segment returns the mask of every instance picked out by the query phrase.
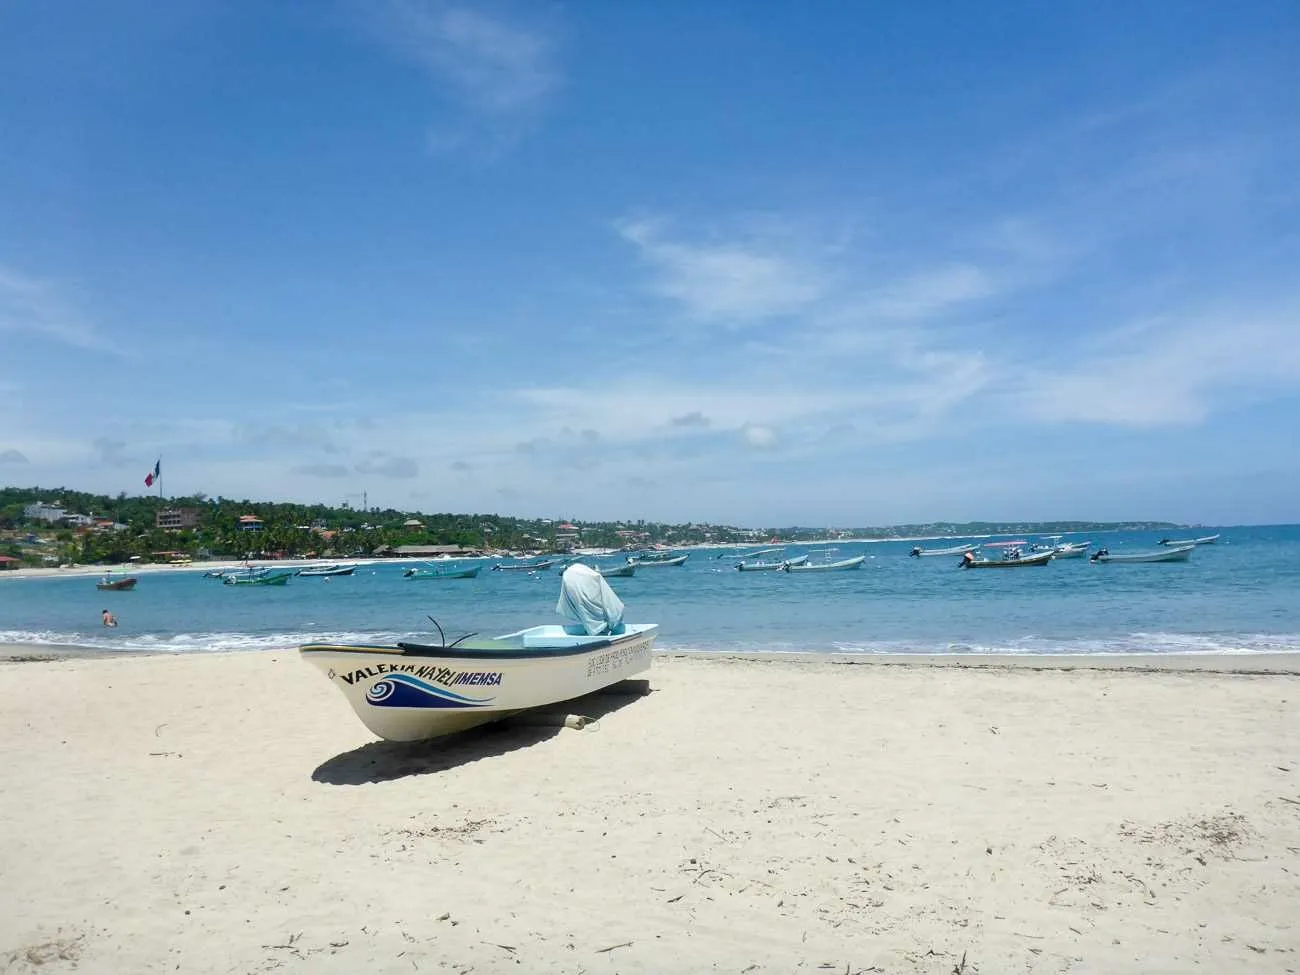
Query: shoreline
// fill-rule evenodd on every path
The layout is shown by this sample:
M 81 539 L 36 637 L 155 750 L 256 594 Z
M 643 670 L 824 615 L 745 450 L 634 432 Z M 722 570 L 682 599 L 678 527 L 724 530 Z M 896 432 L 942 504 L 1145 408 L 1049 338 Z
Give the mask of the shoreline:
M 719 660 L 802 667 L 927 668 L 957 670 L 1098 671 L 1176 673 L 1300 675 L 1300 651 L 1168 653 L 1159 651 L 1085 654 L 1053 653 L 1038 654 L 990 653 L 825 653 L 814 651 L 687 651 L 672 649 L 655 649 L 652 656 L 657 663 L 678 660 Z M 250 650 L 179 651 L 157 650 L 107 649 L 85 645 L 28 643 L 0 644 L 0 663 L 109 659 L 207 658 L 261 656 L 296 652 L 296 646 Z

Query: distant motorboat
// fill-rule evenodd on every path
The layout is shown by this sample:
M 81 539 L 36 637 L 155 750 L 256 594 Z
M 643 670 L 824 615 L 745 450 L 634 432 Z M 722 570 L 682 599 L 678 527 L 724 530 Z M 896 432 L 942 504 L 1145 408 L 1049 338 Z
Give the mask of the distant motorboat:
M 741 561 L 734 567 L 738 570 L 744 572 L 767 571 L 780 571 L 790 566 L 801 566 L 807 563 L 809 556 L 805 554 L 788 560 L 774 561 L 763 561 L 755 562 Z
M 1056 559 L 1082 558 L 1088 553 L 1091 546 L 1091 541 L 1074 543 L 1063 543 L 1057 546 L 1053 550 L 1053 554 Z
M 233 574 L 227 574 L 223 579 L 224 585 L 245 586 L 257 585 L 264 586 L 284 586 L 294 574 L 291 570 L 274 573 L 263 570 L 252 570 L 246 574 L 239 575 Z
M 96 583 L 97 590 L 108 591 L 129 591 L 134 589 L 138 582 L 137 577 L 127 577 L 117 580 L 111 580 L 107 575 L 104 579 Z
M 1220 533 L 1215 535 L 1202 537 L 1191 539 L 1175 540 L 1166 538 L 1161 540 L 1158 544 L 1162 546 L 1167 546 L 1173 548 L 1177 548 L 1189 546 L 1195 547 L 1200 545 L 1215 544 L 1220 537 Z
M 791 572 L 812 572 L 845 571 L 858 569 L 864 562 L 867 556 L 862 555 L 834 562 L 811 564 L 795 564 L 791 561 L 783 566 L 784 571 Z
M 482 567 L 478 565 L 469 567 L 457 567 L 421 569 L 417 568 L 408 568 L 404 573 L 405 578 L 416 580 L 458 579 L 476 578 Z
M 784 547 L 771 547 L 757 550 L 738 556 L 741 561 L 747 561 L 767 555 L 780 553 L 784 551 Z M 714 557 L 720 559 L 727 557 L 729 554 L 724 552 Z
M 1036 566 L 1045 566 L 1055 557 L 1052 551 L 1041 552 L 1028 555 L 1017 555 L 1015 549 L 1010 549 L 1005 556 L 999 559 L 976 559 L 971 551 L 966 553 L 960 561 L 960 566 L 967 569 L 984 568 L 1002 568 Z
M 297 576 L 308 577 L 319 577 L 352 575 L 358 567 L 354 564 L 343 565 L 339 564 L 304 568 L 297 572 Z
M 1196 545 L 1188 544 L 1182 547 L 1151 551 L 1116 554 L 1110 554 L 1107 548 L 1100 549 L 1092 555 L 1090 561 L 1097 563 L 1145 563 L 1168 562 L 1187 562 Z
M 978 546 L 974 544 L 965 544 L 952 547 L 940 549 L 925 549 L 919 546 L 913 548 L 909 554 L 912 557 L 949 556 L 959 556 L 969 551 L 974 551 Z
M 597 570 L 603 578 L 625 578 L 634 576 L 637 566 L 631 562 L 623 565 L 607 568 L 598 568 Z
M 684 554 L 679 556 L 668 558 L 651 558 L 647 559 L 639 557 L 631 558 L 627 558 L 627 564 L 640 567 L 650 568 L 679 566 L 685 563 L 689 556 Z
M 555 565 L 556 560 L 545 560 L 539 562 L 520 564 L 504 564 L 498 563 L 492 567 L 492 571 L 523 571 L 527 572 L 536 571 L 544 571 L 549 569 Z

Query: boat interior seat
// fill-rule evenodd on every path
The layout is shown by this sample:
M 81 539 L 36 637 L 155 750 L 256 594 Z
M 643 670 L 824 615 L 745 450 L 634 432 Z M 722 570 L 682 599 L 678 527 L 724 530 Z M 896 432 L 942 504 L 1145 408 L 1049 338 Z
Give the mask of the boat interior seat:
M 586 626 L 575 624 L 566 624 L 562 627 L 566 635 L 577 636 L 589 636 L 593 635 Z M 624 634 L 626 631 L 626 625 L 620 621 L 616 626 L 610 627 L 606 633 L 601 635 L 615 636 Z

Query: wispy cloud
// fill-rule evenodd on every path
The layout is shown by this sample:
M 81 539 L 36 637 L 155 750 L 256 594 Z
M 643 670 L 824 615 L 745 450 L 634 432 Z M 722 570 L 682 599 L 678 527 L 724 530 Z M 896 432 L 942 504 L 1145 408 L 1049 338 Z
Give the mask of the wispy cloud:
M 371 474 L 386 478 L 401 479 L 408 479 L 418 476 L 419 466 L 416 460 L 408 456 L 375 456 L 367 459 L 355 465 L 355 470 L 362 474 Z
M 103 336 L 62 298 L 54 284 L 22 273 L 13 268 L 0 265 L 0 332 L 26 333 L 82 349 L 93 350 L 109 350 L 110 346 Z
M 1221 405 L 1253 401 L 1300 388 L 1300 306 L 1241 313 L 1201 315 L 1157 320 L 1104 332 L 1086 345 L 1087 351 L 1068 367 L 1047 372 L 1033 371 L 1017 385 L 1013 397 L 1017 407 L 1041 422 L 1086 422 L 1137 428 L 1198 424 Z
M 291 473 L 304 475 L 315 478 L 334 479 L 348 477 L 352 471 L 345 465 L 339 464 L 318 463 L 314 464 L 297 465 L 291 469 Z
M 656 270 L 656 288 L 661 295 L 679 302 L 696 318 L 736 325 L 803 311 L 814 305 L 824 294 L 827 286 L 822 274 L 816 269 L 756 242 L 724 241 L 690 242 L 668 239 L 654 221 L 625 221 L 616 226 L 621 236 L 637 247 L 641 257 Z
M 531 23 L 490 14 L 478 7 L 441 0 L 388 0 L 362 8 L 371 28 L 387 46 L 423 67 L 451 103 L 460 109 L 464 117 L 437 128 L 428 138 L 431 151 L 451 151 L 472 143 L 486 132 L 498 143 L 513 141 L 534 122 L 564 80 L 559 64 L 557 32 L 549 22 L 539 22 L 533 10 Z

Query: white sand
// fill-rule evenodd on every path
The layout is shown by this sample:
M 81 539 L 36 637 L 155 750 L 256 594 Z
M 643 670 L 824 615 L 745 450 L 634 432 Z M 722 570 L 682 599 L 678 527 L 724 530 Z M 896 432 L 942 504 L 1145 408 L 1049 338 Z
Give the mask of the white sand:
M 863 972 L 1282 972 L 1300 969 L 1300 676 L 846 666 L 823 660 L 657 659 L 649 697 L 604 698 L 598 732 L 523 726 L 412 746 L 374 743 L 333 688 L 289 653 L 0 663 L 0 971 L 85 972 Z

